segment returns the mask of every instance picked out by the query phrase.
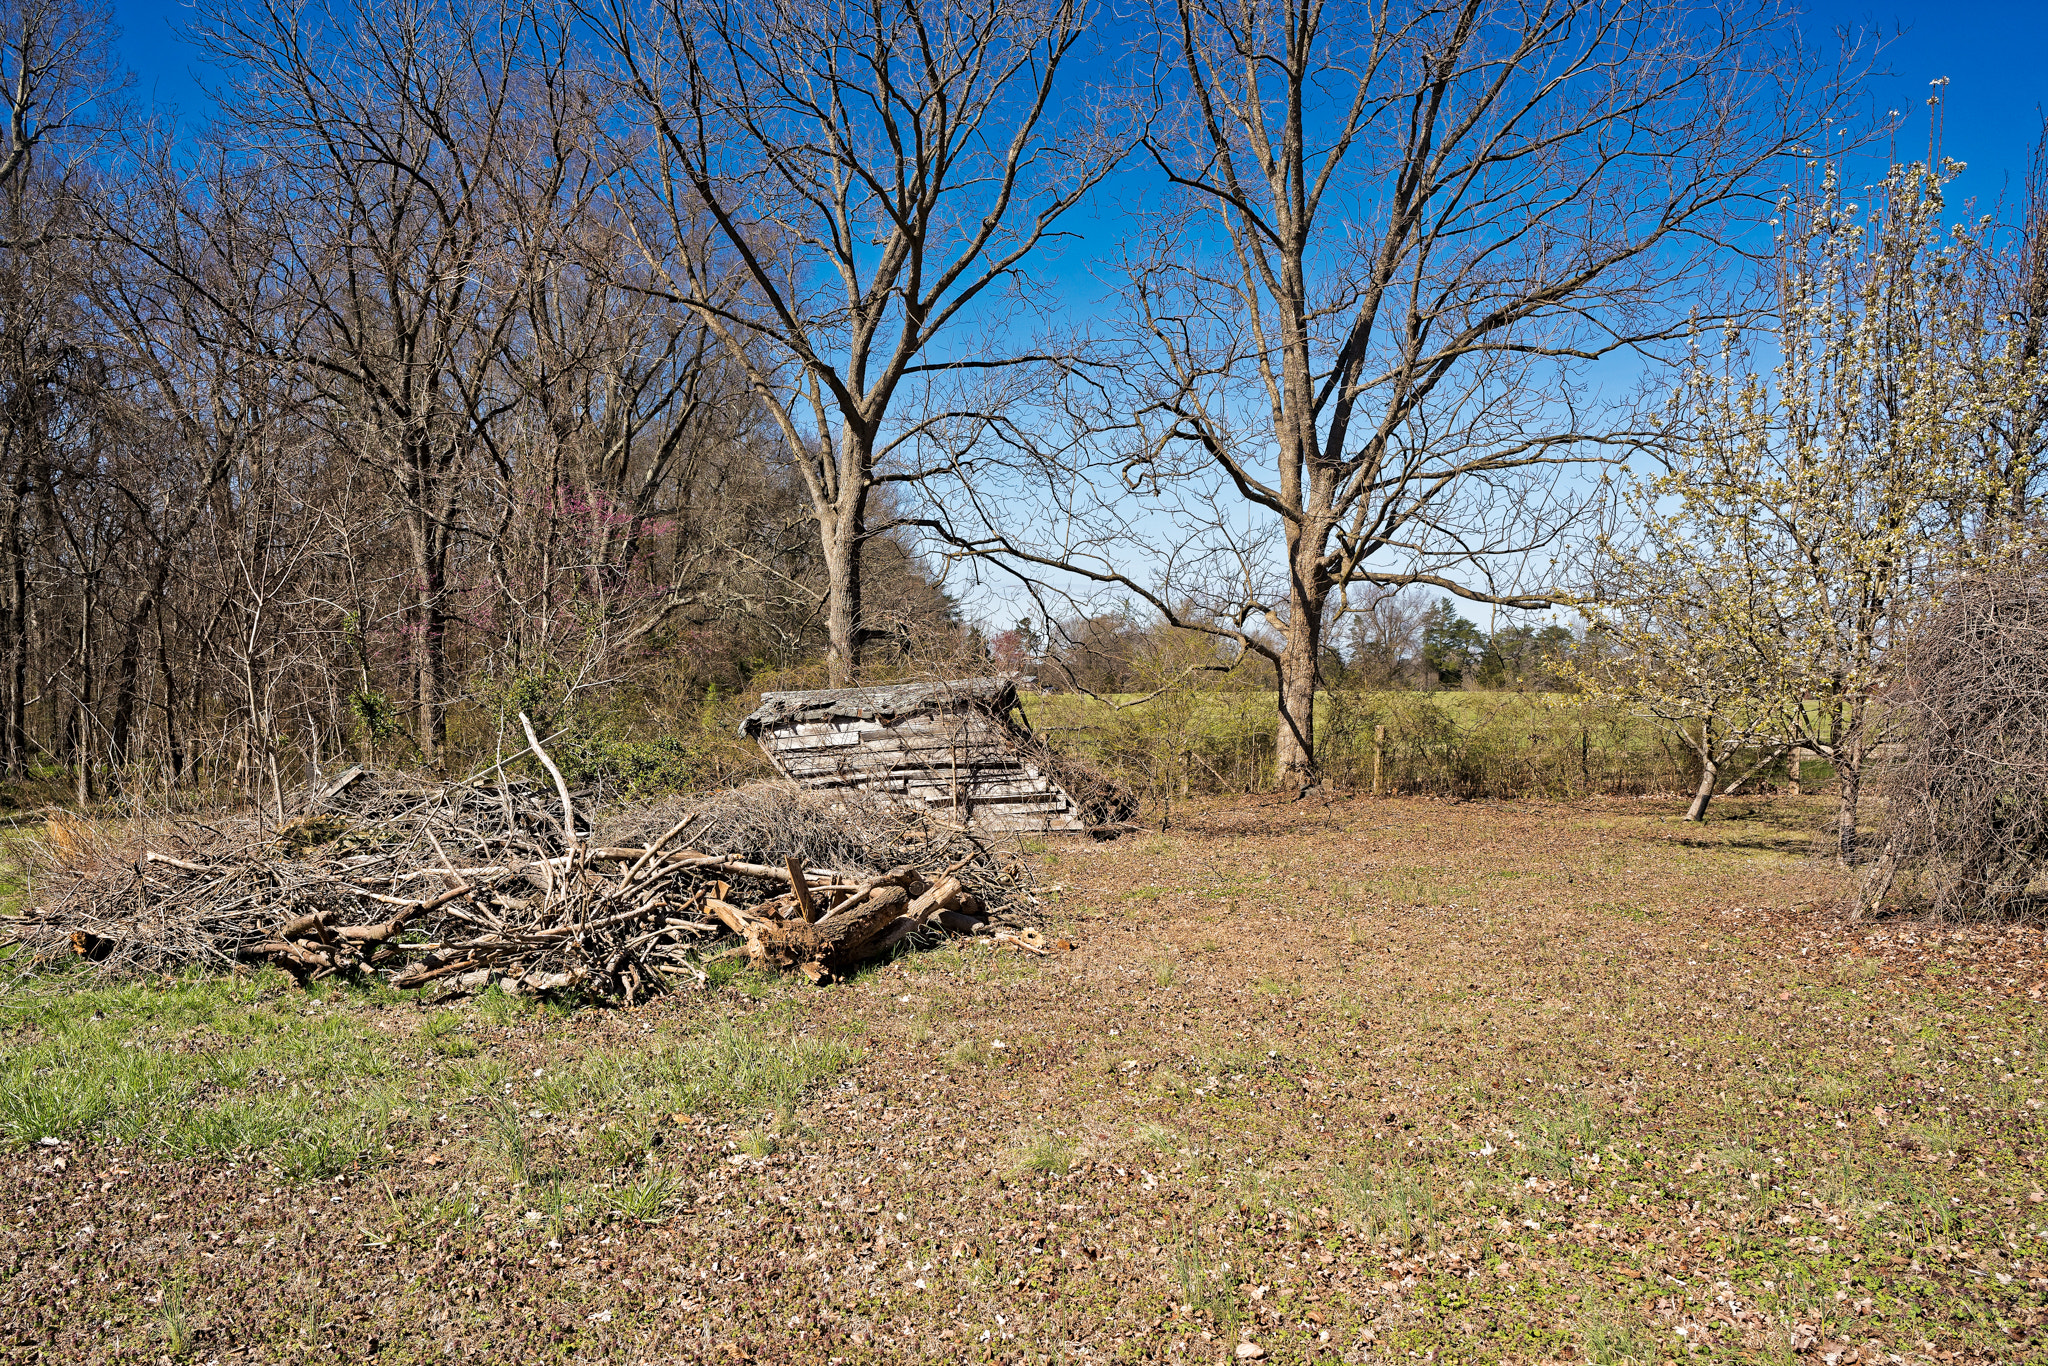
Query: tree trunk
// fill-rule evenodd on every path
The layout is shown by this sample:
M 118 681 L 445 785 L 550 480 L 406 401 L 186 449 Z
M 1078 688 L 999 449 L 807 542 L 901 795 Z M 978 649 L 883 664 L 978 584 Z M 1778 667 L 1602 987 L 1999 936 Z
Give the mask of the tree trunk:
M 442 596 L 439 572 L 422 602 L 423 630 L 419 704 L 419 718 L 424 756 L 431 763 L 438 764 L 443 760 L 446 743 L 446 645 L 447 615 Z
M 1854 863 L 1856 854 L 1858 810 L 1860 798 L 1860 745 L 1852 740 L 1850 754 L 1838 756 L 1839 803 L 1837 821 L 1838 859 L 1844 867 Z
M 130 750 L 141 686 L 140 656 L 145 622 L 154 612 L 168 579 L 169 556 L 166 552 L 163 564 L 153 576 L 149 587 L 123 625 L 122 641 L 118 657 L 108 752 L 111 784 L 118 790 L 131 760 Z
M 25 773 L 28 755 L 26 708 L 30 624 L 27 550 L 21 535 L 21 525 L 31 488 L 26 456 L 18 459 L 10 495 L 5 530 L 5 544 L 9 567 L 6 637 L 6 689 L 4 725 L 5 762 L 7 777 L 20 777 Z
M 446 738 L 445 687 L 446 670 L 445 647 L 447 616 L 445 601 L 447 544 L 445 534 L 436 524 L 436 519 L 422 509 L 414 512 L 415 524 L 414 542 L 416 584 L 414 662 L 417 735 L 423 758 L 431 765 L 440 761 Z
M 1837 859 L 1845 867 L 1854 863 L 1857 855 L 1857 829 L 1860 799 L 1861 772 L 1867 734 L 1868 704 L 1866 698 L 1854 697 L 1846 707 L 1846 715 L 1835 728 L 1834 741 L 1829 757 L 1835 765 L 1839 797 L 1837 816 Z
M 1718 765 L 1703 759 L 1701 776 L 1694 795 L 1683 818 L 1687 822 L 1702 822 L 1706 811 L 1715 791 L 1718 774 Z
M 1700 741 L 1697 753 L 1702 770 L 1696 792 L 1683 818 L 1687 822 L 1701 822 L 1713 795 L 1718 778 L 1719 766 L 1714 757 L 1713 717 L 1709 715 L 1702 719 Z
M 1279 682 L 1275 782 L 1279 790 L 1300 793 L 1315 782 L 1313 715 L 1316 674 L 1313 641 L 1304 646 L 1298 637 L 1315 634 L 1313 627 L 1298 631 L 1291 623 L 1288 638 L 1282 653 Z
M 160 600 L 156 612 L 157 662 L 164 692 L 163 708 L 168 768 L 168 787 L 177 787 L 185 779 L 185 755 L 177 718 L 178 697 L 177 678 L 169 659 L 167 634 Z
M 1860 922 L 1869 914 L 1879 909 L 1883 899 L 1890 891 L 1896 878 L 1898 860 L 1894 849 L 1888 845 L 1862 881 L 1850 918 L 1851 922 Z
M 94 709 L 100 699 L 95 685 L 98 677 L 94 649 L 96 592 L 92 575 L 82 577 L 78 656 L 80 662 L 75 727 L 76 798 L 81 809 L 93 801 L 96 795 L 93 771 L 93 729 L 96 719 Z
M 1328 587 L 1313 564 L 1306 570 L 1299 567 L 1304 556 L 1298 553 L 1290 555 L 1296 567 L 1291 577 L 1289 615 L 1279 667 L 1275 782 L 1280 791 L 1302 793 L 1317 779 L 1314 749 L 1314 704 Z M 1296 545 L 1311 541 L 1319 547 L 1324 537 L 1301 536 Z
M 140 658 L 142 625 L 147 605 L 130 615 L 123 629 L 123 636 L 116 663 L 112 716 L 109 727 L 108 758 L 111 784 L 116 791 L 122 786 L 124 772 L 129 764 L 129 752 L 135 707 L 140 687 Z
M 856 508 L 835 516 L 828 525 L 822 525 L 822 547 L 827 575 L 827 650 L 828 686 L 835 688 L 855 686 L 860 681 L 865 640 L 862 625 L 861 571 L 864 548 L 864 509 Z

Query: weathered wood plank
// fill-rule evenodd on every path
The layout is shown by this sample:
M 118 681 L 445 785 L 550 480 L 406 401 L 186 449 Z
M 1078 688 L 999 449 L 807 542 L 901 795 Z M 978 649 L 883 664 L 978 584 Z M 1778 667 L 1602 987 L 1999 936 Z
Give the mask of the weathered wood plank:
M 974 775 L 1021 777 L 1028 776 L 1028 770 L 1014 761 L 993 759 L 955 764 L 942 758 L 934 759 L 926 756 L 878 755 L 856 752 L 843 756 L 791 758 L 779 755 L 779 766 L 792 773 L 926 773 L 952 775 L 957 774 L 964 780 Z
M 824 716 L 812 709 L 808 719 L 772 721 L 751 731 L 779 772 L 812 790 L 868 793 L 917 803 L 934 812 L 993 830 L 1084 830 L 1088 827 L 1077 802 L 1038 767 L 1024 761 L 1014 749 L 1014 729 L 1005 721 L 973 707 L 936 699 L 928 710 L 889 717 Z
M 963 781 L 979 776 L 994 778 L 1022 778 L 1031 776 L 1023 766 L 1004 761 L 955 764 L 889 756 L 852 755 L 838 759 L 785 760 L 781 766 L 790 773 L 813 773 L 824 775 L 847 773 L 921 773 L 959 775 Z
M 1014 752 L 994 737 L 981 735 L 959 736 L 929 735 L 895 735 L 870 738 L 831 735 L 815 737 L 769 737 L 762 742 L 776 752 L 797 754 L 857 749 L 873 752 L 904 752 L 956 750 L 973 753 L 1005 754 Z
M 1002 733 L 1000 729 L 977 718 L 947 718 L 940 720 L 908 720 L 895 724 L 864 721 L 855 723 L 826 724 L 813 722 L 773 728 L 763 733 L 762 739 L 773 737 L 801 740 L 815 740 L 826 736 L 851 735 L 865 741 L 900 735 L 977 735 L 993 737 Z

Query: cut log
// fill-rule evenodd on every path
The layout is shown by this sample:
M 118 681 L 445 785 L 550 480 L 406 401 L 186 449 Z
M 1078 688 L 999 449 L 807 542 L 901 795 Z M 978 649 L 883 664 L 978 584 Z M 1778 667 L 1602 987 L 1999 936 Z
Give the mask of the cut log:
M 962 934 L 974 934 L 985 929 L 988 922 L 962 912 L 950 910 L 941 910 L 932 917 L 934 923 L 952 932 Z
M 868 880 L 834 906 L 820 921 L 820 926 L 840 917 L 864 912 L 860 909 L 883 888 L 892 888 L 905 891 L 908 898 L 918 896 L 926 892 L 926 884 L 920 875 L 908 867 L 899 866 Z
M 946 877 L 911 903 L 908 916 L 921 923 L 939 910 L 953 908 L 953 902 L 964 894 L 957 878 Z
M 706 901 L 706 909 L 729 929 L 735 933 L 748 934 L 752 925 L 756 923 L 749 920 L 741 909 L 722 900 L 714 898 Z
M 815 924 L 778 925 L 758 923 L 748 926 L 749 956 L 757 966 L 785 969 L 815 965 L 831 975 L 863 958 L 872 942 L 894 921 L 905 914 L 911 898 L 900 885 L 879 885 L 855 906 L 850 899 L 848 907 Z
M 911 916 L 905 914 L 884 927 L 883 931 L 868 945 L 861 955 L 864 960 L 881 956 L 908 940 L 924 928 L 923 924 Z
M 478 968 L 483 960 L 477 958 L 466 958 L 459 961 L 421 971 L 416 968 L 393 978 L 391 984 L 394 988 L 401 989 L 415 988 L 431 981 Z

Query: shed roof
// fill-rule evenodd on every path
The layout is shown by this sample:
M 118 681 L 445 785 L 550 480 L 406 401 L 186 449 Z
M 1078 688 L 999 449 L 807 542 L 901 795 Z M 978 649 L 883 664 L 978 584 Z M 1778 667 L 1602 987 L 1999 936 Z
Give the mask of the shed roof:
M 875 720 L 972 705 L 1001 714 L 1017 703 L 1014 685 L 1007 677 L 983 677 L 932 682 L 903 683 L 855 688 L 763 693 L 761 705 L 740 723 L 741 734 L 755 737 L 772 726 L 815 721 L 864 719 Z

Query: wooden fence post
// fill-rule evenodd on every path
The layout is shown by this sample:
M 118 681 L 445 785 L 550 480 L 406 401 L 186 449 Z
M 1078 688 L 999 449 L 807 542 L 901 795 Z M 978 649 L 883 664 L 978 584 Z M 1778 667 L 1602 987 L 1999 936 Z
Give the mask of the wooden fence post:
M 1374 736 L 1372 790 L 1375 797 L 1382 795 L 1382 754 L 1385 735 L 1385 725 L 1375 725 Z

